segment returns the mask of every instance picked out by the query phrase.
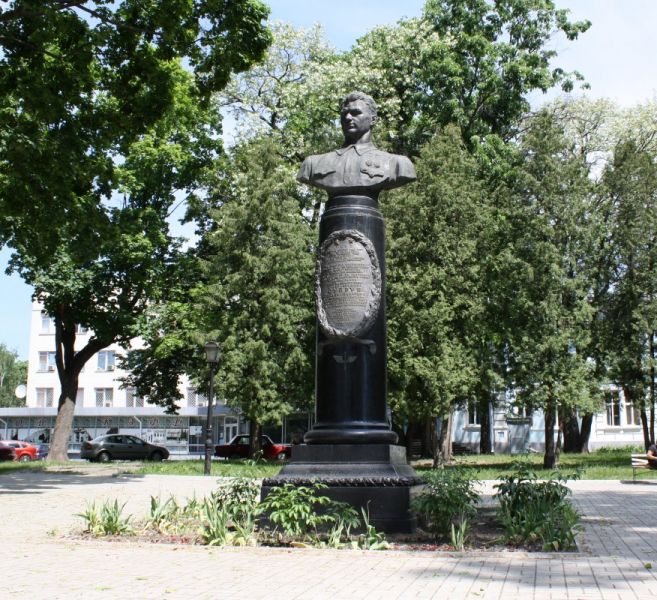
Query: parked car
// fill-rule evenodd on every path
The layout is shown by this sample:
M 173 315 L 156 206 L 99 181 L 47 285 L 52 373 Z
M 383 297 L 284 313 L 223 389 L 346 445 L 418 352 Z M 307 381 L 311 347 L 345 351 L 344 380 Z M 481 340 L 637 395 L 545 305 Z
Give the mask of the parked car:
M 215 456 L 223 458 L 247 458 L 249 453 L 250 435 L 244 434 L 235 436 L 228 444 L 215 445 Z M 264 458 L 272 460 L 276 459 L 282 460 L 291 456 L 291 445 L 274 443 L 268 435 L 262 435 L 262 449 Z
M 27 462 L 37 460 L 37 447 L 26 442 L 14 440 L 7 440 L 5 441 L 0 441 L 0 445 L 8 446 L 14 449 L 15 457 L 14 459 L 22 462 Z
M 11 461 L 15 460 L 16 456 L 15 449 L 1 441 L 0 442 L 0 461 Z
M 135 436 L 123 434 L 111 434 L 100 436 L 92 440 L 82 443 L 80 457 L 91 461 L 108 462 L 112 460 L 145 460 L 160 461 L 169 458 L 169 452 L 165 447 L 149 443 Z

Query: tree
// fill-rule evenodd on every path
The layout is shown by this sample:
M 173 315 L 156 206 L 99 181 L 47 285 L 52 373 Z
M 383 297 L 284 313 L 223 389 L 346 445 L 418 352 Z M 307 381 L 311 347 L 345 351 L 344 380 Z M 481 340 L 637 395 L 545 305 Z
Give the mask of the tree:
M 25 400 L 17 398 L 15 394 L 16 387 L 21 384 L 26 384 L 27 380 L 27 362 L 18 360 L 17 352 L 8 350 L 5 344 L 0 344 L 0 407 L 25 406 Z
M 516 262 L 513 270 L 505 274 L 516 292 L 512 302 L 512 366 L 518 398 L 532 408 L 542 408 L 545 420 L 545 468 L 553 468 L 557 461 L 557 448 L 554 437 L 557 412 L 563 425 L 571 408 L 578 406 L 590 410 L 594 403 L 590 391 L 597 386 L 594 366 L 587 359 L 592 308 L 589 302 L 589 283 L 586 258 L 592 249 L 591 227 L 589 223 L 591 197 L 588 165 L 581 155 L 573 152 L 550 111 L 541 111 L 531 122 L 521 144 L 521 155 L 508 214 Z
M 605 207 L 610 216 L 609 243 L 607 247 L 607 286 L 601 313 L 605 337 L 606 358 L 610 376 L 623 390 L 626 402 L 640 411 L 646 449 L 654 439 L 655 367 L 657 336 L 657 215 L 657 168 L 653 153 L 640 150 L 631 138 L 616 147 L 612 161 L 604 171 Z M 650 418 L 645 410 L 650 406 Z
M 79 2 L 16 0 L 0 13 L 0 215 L 0 241 L 14 248 L 11 265 L 31 285 L 55 321 L 56 362 L 61 388 L 50 459 L 65 460 L 80 370 L 91 356 L 113 342 L 125 343 L 134 336 L 138 316 L 170 286 L 177 271 L 173 268 L 180 255 L 178 242 L 169 233 L 168 219 L 178 193 L 192 202 L 206 184 L 222 145 L 218 142 L 219 119 L 208 109 L 210 94 L 226 84 L 232 72 L 245 69 L 262 56 L 270 37 L 262 22 L 268 11 L 258 0 L 218 3 L 205 1 L 171 3 L 163 1 Z M 85 347 L 75 350 L 76 323 L 95 331 Z M 183 61 L 191 67 L 191 73 L 182 67 Z
M 235 149 L 229 173 L 233 184 L 229 193 L 221 196 L 220 206 L 210 211 L 216 227 L 206 238 L 207 250 L 202 262 L 205 285 L 196 290 L 195 297 L 198 304 L 198 328 L 221 341 L 222 357 L 218 370 L 217 388 L 229 404 L 251 421 L 252 454 L 260 448 L 260 428 L 263 423 L 280 422 L 284 416 L 296 410 L 308 410 L 311 404 L 314 385 L 312 350 L 314 343 L 313 275 L 315 234 L 310 222 L 301 213 L 295 169 L 284 163 L 277 154 L 274 140 L 264 138 L 252 140 Z
M 478 328 L 483 307 L 482 289 L 479 285 L 481 268 L 477 242 L 481 234 L 487 214 L 483 188 L 479 179 L 477 163 L 468 153 L 456 128 L 450 128 L 436 136 L 423 150 L 417 166 L 419 184 L 410 187 L 410 191 L 392 193 L 382 201 L 388 229 L 388 280 L 387 289 L 390 393 L 394 419 L 414 422 L 438 416 L 448 417 L 455 405 L 474 401 L 478 371 L 474 352 L 480 338 Z
M 581 77 L 578 72 L 569 73 L 551 64 L 557 53 L 546 46 L 556 32 L 573 41 L 590 27 L 589 21 L 569 22 L 567 10 L 556 9 L 552 0 L 500 0 L 493 3 L 483 0 L 427 0 L 421 19 L 402 20 L 396 26 L 378 27 L 359 40 L 351 51 L 334 67 L 340 69 L 346 85 L 373 95 L 381 103 L 381 115 L 386 135 L 380 139 L 394 151 L 415 156 L 436 130 L 449 124 L 457 124 L 469 147 L 473 139 L 495 134 L 509 140 L 523 116 L 529 109 L 527 94 L 536 90 L 546 91 L 557 85 L 568 92 Z

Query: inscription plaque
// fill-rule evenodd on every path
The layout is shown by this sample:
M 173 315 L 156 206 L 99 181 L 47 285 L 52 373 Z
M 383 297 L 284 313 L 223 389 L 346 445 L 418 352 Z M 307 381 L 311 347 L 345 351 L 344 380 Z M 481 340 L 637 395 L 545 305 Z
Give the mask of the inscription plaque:
M 356 337 L 363 333 L 372 325 L 378 314 L 381 298 L 381 277 L 378 259 L 372 242 L 360 232 L 355 230 L 340 230 L 330 234 L 321 246 L 317 267 L 316 282 L 316 294 L 318 321 L 324 333 L 331 337 Z

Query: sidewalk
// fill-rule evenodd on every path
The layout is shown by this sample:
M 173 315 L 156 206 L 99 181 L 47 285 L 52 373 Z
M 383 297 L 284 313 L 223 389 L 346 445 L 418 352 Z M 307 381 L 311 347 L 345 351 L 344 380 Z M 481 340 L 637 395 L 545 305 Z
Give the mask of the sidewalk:
M 127 513 L 146 515 L 151 495 L 186 497 L 205 495 L 216 486 L 216 478 L 156 476 L 96 476 L 93 471 L 82 474 L 25 472 L 0 476 L 0 535 L 3 541 L 0 565 L 0 599 L 141 599 L 300 600 L 478 599 L 491 600 L 647 599 L 657 598 L 657 523 L 655 517 L 657 481 L 644 481 L 635 485 L 612 481 L 573 481 L 574 500 L 584 516 L 585 532 L 579 537 L 580 553 L 471 552 L 456 553 L 248 548 L 219 548 L 73 540 L 61 537 L 83 524 L 74 514 L 83 511 L 87 501 L 117 498 L 126 502 Z

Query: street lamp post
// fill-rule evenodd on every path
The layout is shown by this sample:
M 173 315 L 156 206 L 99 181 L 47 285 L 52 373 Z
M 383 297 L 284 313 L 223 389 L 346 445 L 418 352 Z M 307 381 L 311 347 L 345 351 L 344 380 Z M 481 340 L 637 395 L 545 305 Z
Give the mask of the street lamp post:
M 211 461 L 213 452 L 212 431 L 213 384 L 214 382 L 215 369 L 219 360 L 220 349 L 218 343 L 212 341 L 205 344 L 206 360 L 210 369 L 209 392 L 207 411 L 206 428 L 205 451 L 204 475 L 211 475 Z

